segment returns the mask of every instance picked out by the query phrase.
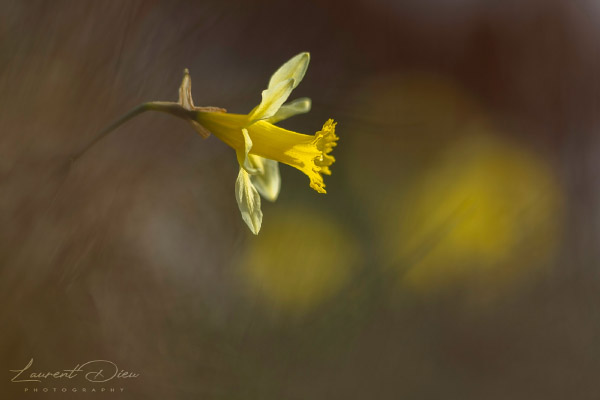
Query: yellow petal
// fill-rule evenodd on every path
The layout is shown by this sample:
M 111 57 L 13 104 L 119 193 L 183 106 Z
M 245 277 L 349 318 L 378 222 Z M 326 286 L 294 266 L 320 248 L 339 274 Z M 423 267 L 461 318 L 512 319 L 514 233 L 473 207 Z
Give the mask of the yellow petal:
M 281 184 L 281 180 L 277 161 L 266 159 L 257 155 L 249 154 L 253 144 L 246 128 L 241 130 L 244 140 L 244 150 L 237 150 L 236 154 L 240 165 L 250 176 L 251 181 L 258 191 L 260 195 L 270 201 L 275 201 L 279 194 Z
M 268 122 L 273 124 L 280 121 L 291 117 L 300 114 L 306 113 L 310 111 L 311 107 L 311 99 L 305 97 L 303 98 L 299 98 L 281 106 L 277 112 L 271 117 L 265 120 Z
M 251 163 L 259 172 L 251 176 L 251 180 L 254 185 L 262 197 L 270 201 L 275 201 L 279 194 L 281 186 L 281 180 L 278 162 L 258 156 L 250 154 L 249 156 Z
M 274 115 L 289 96 L 294 86 L 294 79 L 291 78 L 278 83 L 272 87 L 270 87 L 262 92 L 262 100 L 260 104 L 252 110 L 249 116 L 251 121 L 265 119 Z
M 255 144 L 251 153 L 287 164 L 298 169 L 307 175 L 310 180 L 310 186 L 319 193 L 326 193 L 322 174 L 331 174 L 329 167 L 335 160 L 334 156 L 329 155 L 339 138 L 335 134 L 335 122 L 330 119 L 324 124 L 322 129 L 313 135 L 304 135 L 275 126 L 266 122 L 260 121 L 250 126 L 248 130 Z
M 250 179 L 250 175 L 242 168 L 240 168 L 235 188 L 236 199 L 243 219 L 254 235 L 257 235 L 261 227 L 263 215 L 261 209 L 261 204 L 260 197 L 256 189 Z
M 304 76 L 308 67 L 310 59 L 310 54 L 307 52 L 303 52 L 293 57 L 285 63 L 274 73 L 270 79 L 268 87 L 269 89 L 275 86 L 281 82 L 290 79 L 294 79 L 294 84 L 292 89 L 296 87 L 300 83 Z
M 244 141 L 244 145 L 242 149 L 236 149 L 236 154 L 238 161 L 239 165 L 246 170 L 249 174 L 256 174 L 260 172 L 251 162 L 249 158 L 249 153 L 253 145 L 253 143 L 248 133 L 247 129 L 243 128 L 241 131 Z
M 329 154 L 336 145 L 338 138 L 335 133 L 335 122 L 331 119 L 324 124 L 322 129 L 313 135 L 306 135 L 287 130 L 264 121 L 258 121 L 248 126 L 248 119 L 246 115 L 212 112 L 198 112 L 196 115 L 199 122 L 221 140 L 237 151 L 243 151 L 245 147 L 244 137 L 240 134 L 240 130 L 245 126 L 253 144 L 249 154 L 253 154 L 289 165 L 298 169 L 306 174 L 310 180 L 310 186 L 318 192 L 325 193 L 325 185 L 321 174 L 331 174 L 329 167 L 336 159 Z

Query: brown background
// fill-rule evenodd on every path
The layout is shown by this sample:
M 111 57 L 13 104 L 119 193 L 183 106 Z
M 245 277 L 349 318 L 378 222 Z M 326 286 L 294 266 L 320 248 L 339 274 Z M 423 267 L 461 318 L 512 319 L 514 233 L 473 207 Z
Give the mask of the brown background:
M 104 396 L 137 399 L 566 399 L 592 399 L 600 397 L 599 234 L 599 195 L 600 7 L 595 0 L 557 1 L 392 0 L 271 2 L 253 1 L 1 1 L 0 6 L 0 332 L 1 398 L 13 399 L 34 397 L 91 398 L 87 393 L 24 395 L 25 384 L 10 383 L 11 369 L 22 368 L 33 357 L 35 371 L 63 370 L 92 359 L 107 359 L 142 376 L 113 386 L 126 388 L 124 394 Z M 277 204 L 263 202 L 264 220 L 262 234 L 253 237 L 240 219 L 233 191 L 237 168 L 234 152 L 214 137 L 202 141 L 187 125 L 166 115 L 145 114 L 128 123 L 89 151 L 71 171 L 67 161 L 110 121 L 144 100 L 175 100 L 182 70 L 190 68 L 195 102 L 244 113 L 256 105 L 272 71 L 299 51 L 311 51 L 312 59 L 307 75 L 292 97 L 311 96 L 313 112 L 283 123 L 287 128 L 313 134 L 328 117 L 337 119 L 340 139 L 327 196 L 315 194 L 299 171 L 282 166 L 283 188 Z M 49 383 L 37 387 L 93 387 L 82 380 Z

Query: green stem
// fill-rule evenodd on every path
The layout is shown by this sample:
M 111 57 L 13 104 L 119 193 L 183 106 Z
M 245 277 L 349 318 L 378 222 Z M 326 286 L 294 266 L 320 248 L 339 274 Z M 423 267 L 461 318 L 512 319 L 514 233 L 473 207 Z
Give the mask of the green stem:
M 167 113 L 184 119 L 189 118 L 190 111 L 184 109 L 180 104 L 171 102 L 160 102 L 149 102 L 141 104 L 134 108 L 104 129 L 85 147 L 81 151 L 71 158 L 71 166 L 77 161 L 91 148 L 101 140 L 121 125 L 137 115 L 147 111 L 158 111 Z

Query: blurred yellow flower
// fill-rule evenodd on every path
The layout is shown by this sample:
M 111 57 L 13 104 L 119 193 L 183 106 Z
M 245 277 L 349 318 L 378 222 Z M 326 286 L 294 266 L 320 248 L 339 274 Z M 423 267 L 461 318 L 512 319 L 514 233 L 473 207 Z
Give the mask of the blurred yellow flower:
M 534 154 L 494 136 L 481 135 L 468 138 L 449 151 L 446 160 L 423 176 L 409 193 L 402 193 L 402 202 L 386 206 L 383 218 L 386 254 L 390 262 L 402 268 L 402 282 L 415 290 L 426 291 L 466 285 L 480 295 L 490 297 L 530 276 L 550 259 L 557 247 L 562 215 L 562 194 L 550 167 Z
M 267 226 L 257 239 L 249 242 L 239 262 L 239 272 L 251 296 L 256 296 L 269 309 L 288 315 L 301 315 L 308 312 L 332 297 L 347 283 L 361 262 L 362 253 L 360 249 L 360 244 L 352 234 L 327 216 L 311 210 L 285 207 L 273 210 L 273 222 Z

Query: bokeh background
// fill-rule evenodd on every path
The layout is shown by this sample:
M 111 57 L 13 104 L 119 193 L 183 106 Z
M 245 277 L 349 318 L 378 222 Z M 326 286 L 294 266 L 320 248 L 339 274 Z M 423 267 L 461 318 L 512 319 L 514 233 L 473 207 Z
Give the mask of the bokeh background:
M 595 0 L 434 0 L 260 1 L 71 1 L 0 1 L 0 362 L 3 372 L 0 398 L 15 399 L 35 397 L 88 398 L 91 393 L 25 395 L 22 385 L 10 382 L 10 369 L 21 368 L 33 357 L 35 371 L 60 370 L 92 359 L 107 359 L 142 376 L 114 386 L 126 388 L 123 394 L 96 394 L 97 398 L 166 399 L 597 399 L 600 395 L 599 159 L 600 155 L 600 4 Z M 233 194 L 237 168 L 234 152 L 214 137 L 203 140 L 185 123 L 167 115 L 144 113 L 89 150 L 73 169 L 67 168 L 70 157 L 86 146 L 104 126 L 140 102 L 176 99 L 183 68 L 190 68 L 195 102 L 245 114 L 257 104 L 271 74 L 280 64 L 300 51 L 311 51 L 312 59 L 307 75 L 292 97 L 312 97 L 313 112 L 283 122 L 284 127 L 312 134 L 330 117 L 337 120 L 340 140 L 326 196 L 309 189 L 307 177 L 284 165 L 282 193 L 274 205 L 263 200 L 264 223 L 260 236 L 253 236 L 241 220 Z M 44 385 L 85 387 L 81 381 Z

